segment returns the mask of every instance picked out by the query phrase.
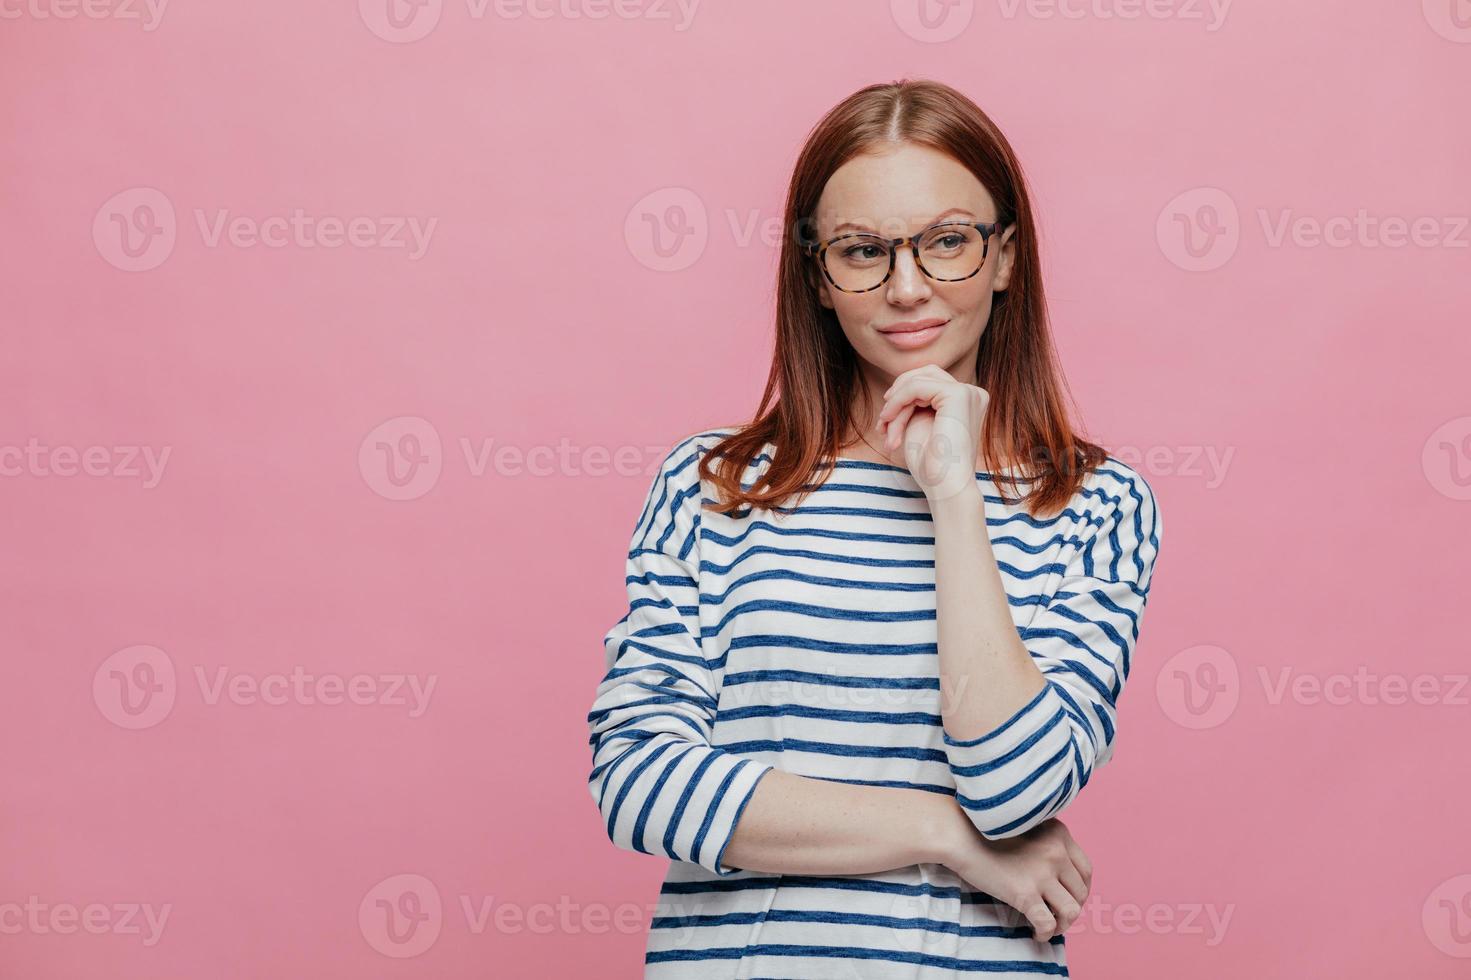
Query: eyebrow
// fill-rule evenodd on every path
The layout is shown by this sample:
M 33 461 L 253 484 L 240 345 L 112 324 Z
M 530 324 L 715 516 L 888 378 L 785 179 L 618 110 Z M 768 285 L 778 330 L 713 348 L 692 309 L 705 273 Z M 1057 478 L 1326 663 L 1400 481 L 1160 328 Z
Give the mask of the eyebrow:
M 963 215 L 974 218 L 974 214 L 966 209 L 960 208 L 951 208 L 941 213 L 926 223 L 926 227 L 937 223 L 952 215 Z M 849 222 L 845 222 L 838 225 L 833 231 L 834 235 L 841 233 L 846 229 L 877 234 L 870 228 Z

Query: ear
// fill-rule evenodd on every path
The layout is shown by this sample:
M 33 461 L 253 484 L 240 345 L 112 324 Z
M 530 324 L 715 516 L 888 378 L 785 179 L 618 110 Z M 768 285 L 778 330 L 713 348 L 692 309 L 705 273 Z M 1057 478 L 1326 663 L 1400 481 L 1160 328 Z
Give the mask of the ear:
M 832 293 L 826 279 L 817 268 L 815 260 L 808 258 L 805 261 L 805 273 L 807 280 L 816 292 L 822 306 L 829 309 L 833 309 Z
M 1015 265 L 1015 257 L 1016 247 L 1014 238 L 1017 227 L 1013 221 L 1002 233 L 998 243 L 992 243 L 995 249 L 997 261 L 997 270 L 993 280 L 993 291 L 1000 292 L 1007 288 Z
M 818 295 L 820 303 L 827 309 L 834 309 L 834 305 L 831 292 L 828 284 L 824 281 L 820 281 L 818 285 Z

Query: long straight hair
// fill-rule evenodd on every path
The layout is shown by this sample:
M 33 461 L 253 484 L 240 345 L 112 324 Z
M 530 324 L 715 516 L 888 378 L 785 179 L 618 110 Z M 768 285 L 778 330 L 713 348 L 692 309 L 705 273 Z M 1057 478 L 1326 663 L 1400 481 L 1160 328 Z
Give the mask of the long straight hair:
M 1007 290 L 994 294 L 989 323 L 982 333 L 976 368 L 977 383 L 990 394 L 981 440 L 986 469 L 1014 502 L 1023 501 L 1033 517 L 1061 511 L 1106 450 L 1074 433 L 1064 398 L 1066 386 L 1056 360 L 1044 299 L 1032 207 L 1020 163 L 1000 129 L 977 105 L 959 91 L 936 81 L 907 79 L 864 87 L 835 106 L 809 133 L 788 187 L 778 279 L 775 348 L 766 386 L 753 419 L 722 439 L 700 458 L 699 474 L 717 488 L 722 499 L 711 508 L 726 514 L 745 506 L 775 507 L 794 494 L 805 495 L 834 465 L 842 438 L 852 424 L 856 397 L 866 397 L 857 356 L 832 310 L 820 305 L 815 267 L 802 248 L 811 242 L 817 204 L 830 176 L 853 157 L 906 141 L 948 153 L 976 176 L 995 202 L 1001 227 L 1016 224 L 1014 266 Z M 741 487 L 741 475 L 769 442 L 775 446 L 770 465 L 750 487 Z M 1017 480 L 1029 482 L 1029 492 L 1018 496 Z

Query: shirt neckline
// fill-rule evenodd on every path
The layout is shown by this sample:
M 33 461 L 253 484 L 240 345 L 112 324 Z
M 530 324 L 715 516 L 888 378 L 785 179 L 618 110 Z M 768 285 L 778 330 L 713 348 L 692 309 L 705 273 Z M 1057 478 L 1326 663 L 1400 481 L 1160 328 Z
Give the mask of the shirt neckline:
M 897 475 L 917 485 L 912 474 L 907 467 L 844 456 L 822 457 L 823 460 L 832 459 L 835 463 L 834 474 L 845 467 L 851 470 L 886 472 Z M 764 443 L 758 455 L 763 456 L 769 461 L 774 458 L 775 443 L 769 442 Z M 994 483 L 997 476 L 988 471 L 978 469 L 973 471 L 973 475 Z M 1033 480 L 1021 475 L 1017 482 L 1022 486 L 1029 485 Z

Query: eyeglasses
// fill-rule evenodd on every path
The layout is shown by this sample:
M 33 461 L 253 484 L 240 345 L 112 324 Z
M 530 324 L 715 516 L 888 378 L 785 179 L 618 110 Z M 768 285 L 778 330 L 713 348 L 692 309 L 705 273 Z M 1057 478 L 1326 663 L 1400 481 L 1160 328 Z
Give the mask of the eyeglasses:
M 890 239 L 868 233 L 849 233 L 805 246 L 806 253 L 816 259 L 829 283 L 844 292 L 865 292 L 881 287 L 894 270 L 896 249 L 908 244 L 917 266 L 930 279 L 947 282 L 960 281 L 976 275 L 984 265 L 989 249 L 989 238 L 1003 226 L 999 223 L 975 223 L 947 221 L 932 225 L 912 236 Z

